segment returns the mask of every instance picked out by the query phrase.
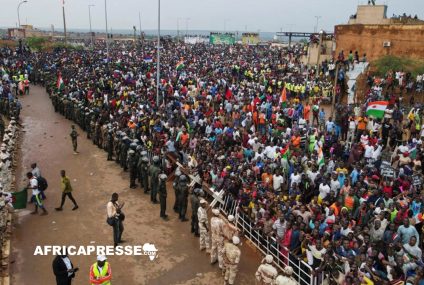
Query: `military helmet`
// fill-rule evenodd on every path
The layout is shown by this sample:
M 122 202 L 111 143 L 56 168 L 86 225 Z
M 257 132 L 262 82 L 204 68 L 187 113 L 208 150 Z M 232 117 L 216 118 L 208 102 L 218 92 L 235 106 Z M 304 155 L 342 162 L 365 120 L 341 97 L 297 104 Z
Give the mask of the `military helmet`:
M 163 173 L 159 175 L 159 179 L 162 180 L 166 180 L 167 179 L 167 175 Z
M 131 149 L 128 151 L 128 154 L 132 155 L 135 154 L 135 151 Z
M 147 156 L 147 151 L 143 150 L 143 152 L 142 150 L 140 154 L 143 156 Z M 140 147 L 141 147 L 141 146 L 140 145 Z
M 178 180 L 183 182 L 187 180 L 187 176 L 186 175 L 182 175 L 178 178 L 180 179 Z
M 136 143 L 132 143 L 131 142 L 130 147 L 132 150 L 136 150 L 137 146 L 137 144 Z
M 199 195 L 200 193 L 201 191 L 202 193 L 202 189 L 198 188 L 195 188 L 193 191 L 194 194 Z
M 153 162 L 159 162 L 160 160 L 161 159 L 157 156 L 153 156 Z
M 145 156 L 142 158 L 142 162 L 148 163 L 149 161 L 149 159 Z
M 142 146 L 141 145 L 137 145 L 136 150 L 136 151 L 140 151 L 142 148 Z

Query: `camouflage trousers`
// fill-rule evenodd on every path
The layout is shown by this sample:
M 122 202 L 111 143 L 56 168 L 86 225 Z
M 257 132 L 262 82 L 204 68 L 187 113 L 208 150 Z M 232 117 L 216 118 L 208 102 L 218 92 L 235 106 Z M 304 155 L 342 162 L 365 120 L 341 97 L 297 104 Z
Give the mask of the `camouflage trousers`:
M 204 226 L 199 224 L 200 246 L 200 250 L 206 249 L 210 249 L 210 240 L 209 235 L 207 230 Z
M 221 237 L 216 237 L 212 236 L 211 241 L 211 251 L 210 255 L 211 259 L 211 264 L 216 263 L 214 262 L 218 261 L 219 267 L 221 269 L 223 269 L 223 257 L 224 239 Z
M 238 265 L 229 264 L 225 264 L 225 269 L 224 280 L 230 284 L 230 285 L 234 284 L 235 279 L 238 271 Z

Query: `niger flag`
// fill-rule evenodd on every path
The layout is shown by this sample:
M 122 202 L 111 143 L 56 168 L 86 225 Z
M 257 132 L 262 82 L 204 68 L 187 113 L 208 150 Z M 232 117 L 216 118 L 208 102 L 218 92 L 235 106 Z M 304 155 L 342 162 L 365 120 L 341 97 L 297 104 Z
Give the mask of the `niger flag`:
M 285 108 L 287 105 L 287 94 L 286 87 L 283 88 L 285 89 L 283 89 L 280 97 L 279 104 L 282 108 Z

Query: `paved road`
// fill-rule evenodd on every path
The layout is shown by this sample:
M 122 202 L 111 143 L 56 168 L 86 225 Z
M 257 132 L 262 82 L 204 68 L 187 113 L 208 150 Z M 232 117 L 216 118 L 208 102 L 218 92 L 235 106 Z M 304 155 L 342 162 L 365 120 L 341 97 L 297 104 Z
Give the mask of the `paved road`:
M 19 212 L 14 228 L 12 241 L 11 268 L 12 285 L 55 284 L 51 266 L 53 256 L 34 256 L 35 245 L 112 245 L 112 230 L 106 223 L 106 204 L 113 192 L 118 192 L 121 200 L 126 202 L 125 211 L 126 216 L 124 238 L 128 245 L 142 245 L 147 242 L 154 243 L 158 250 L 158 258 L 152 262 L 145 256 L 113 256 L 108 259 L 113 269 L 113 285 L 126 284 L 223 284 L 223 279 L 216 265 L 209 265 L 209 255 L 198 250 L 198 239 L 190 234 L 189 223 L 181 223 L 171 210 L 174 199 L 173 191 L 168 186 L 168 212 L 171 221 L 166 222 L 159 219 L 159 207 L 150 203 L 148 197 L 142 193 L 142 189 L 129 189 L 128 174 L 123 172 L 115 163 L 106 161 L 106 153 L 91 144 L 80 130 L 79 148 L 80 154 L 73 155 L 69 134 L 71 123 L 55 112 L 47 95 L 41 87 L 32 86 L 30 96 L 23 98 L 22 123 L 24 127 L 20 166 L 17 177 L 17 185 L 26 185 L 23 178 L 31 163 L 35 161 L 39 164 L 42 174 L 49 182 L 46 204 L 49 216 L 38 216 L 28 215 L 33 206 Z M 260 256 L 244 242 L 237 284 L 253 284 L 254 273 L 260 261 Z M 61 192 L 59 170 L 65 169 L 72 182 L 75 197 L 81 208 L 71 212 L 72 204 L 68 199 L 62 212 L 55 212 L 53 208 L 59 205 Z M 89 267 L 96 260 L 94 256 L 72 256 L 73 265 L 81 267 L 73 284 L 88 284 Z

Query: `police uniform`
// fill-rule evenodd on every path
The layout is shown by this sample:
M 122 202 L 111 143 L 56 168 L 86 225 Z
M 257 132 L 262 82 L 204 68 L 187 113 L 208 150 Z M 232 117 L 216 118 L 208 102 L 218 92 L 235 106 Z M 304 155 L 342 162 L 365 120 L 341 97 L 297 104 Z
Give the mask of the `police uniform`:
M 160 160 L 158 156 L 154 156 L 153 159 L 153 163 L 154 164 L 150 165 L 149 170 L 151 194 L 151 202 L 156 203 L 157 203 L 158 181 L 159 183 L 158 177 L 161 171 L 158 165 L 160 162 Z
M 163 173 L 159 175 L 159 191 L 158 189 L 159 194 L 160 208 L 160 217 L 164 219 L 167 219 L 168 215 L 166 215 L 166 205 L 167 193 L 166 184 L 167 178 L 166 174 L 163 174 Z

